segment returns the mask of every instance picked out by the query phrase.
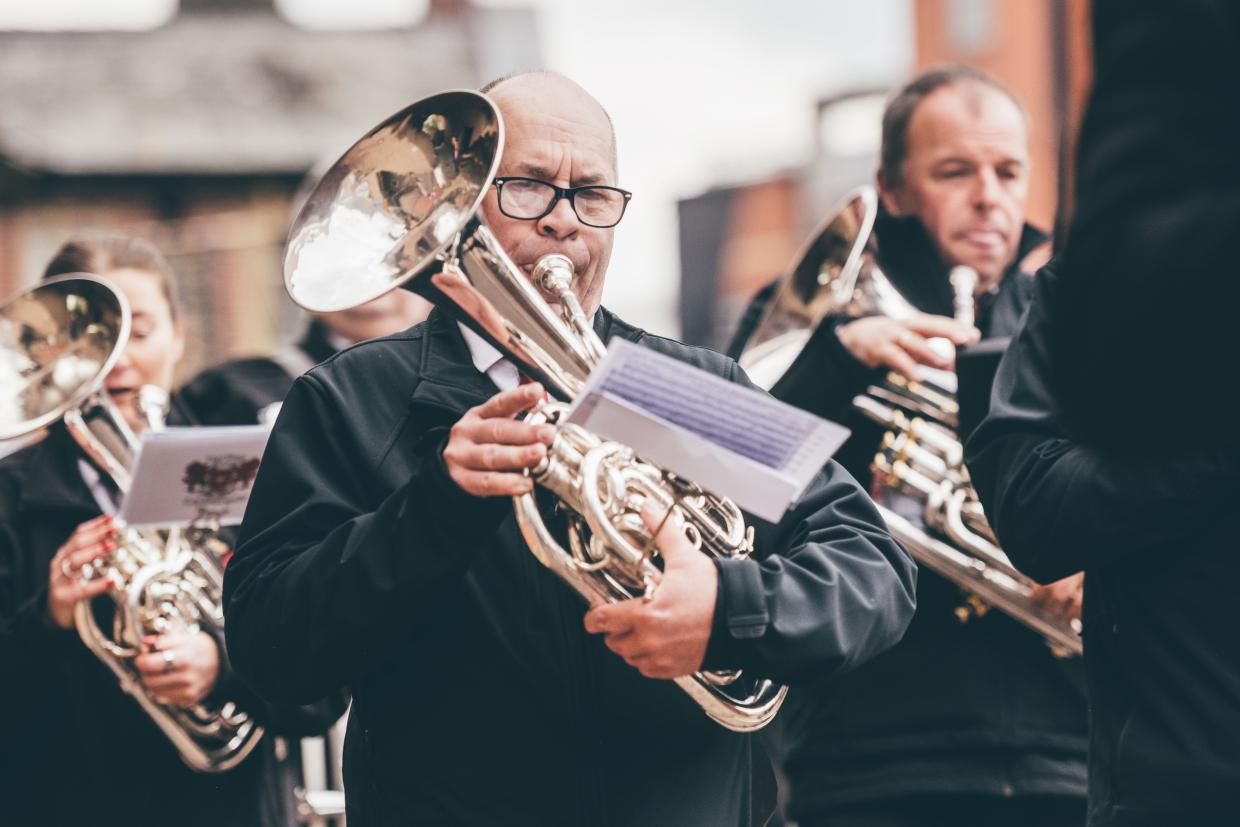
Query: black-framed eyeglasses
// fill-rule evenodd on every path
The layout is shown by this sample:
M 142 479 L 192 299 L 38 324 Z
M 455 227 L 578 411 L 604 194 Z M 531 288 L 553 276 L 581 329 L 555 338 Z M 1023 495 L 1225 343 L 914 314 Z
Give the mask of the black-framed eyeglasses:
M 551 213 L 560 199 L 567 199 L 581 222 L 589 227 L 608 228 L 619 223 L 632 196 L 631 192 L 615 187 L 600 185 L 591 185 L 563 188 L 542 180 L 524 177 L 496 177 L 492 183 L 496 187 L 500 211 L 508 217 L 523 220 L 537 220 Z

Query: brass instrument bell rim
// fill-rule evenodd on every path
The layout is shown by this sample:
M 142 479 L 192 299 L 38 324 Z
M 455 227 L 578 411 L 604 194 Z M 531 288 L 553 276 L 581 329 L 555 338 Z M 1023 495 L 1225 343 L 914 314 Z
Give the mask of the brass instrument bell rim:
M 105 358 L 94 376 L 58 405 L 32 418 L 17 421 L 7 426 L 0 421 L 0 440 L 14 439 L 41 430 L 63 419 L 67 412 L 80 407 L 99 391 L 107 377 L 123 353 L 131 333 L 132 315 L 128 301 L 119 287 L 113 282 L 101 276 L 82 272 L 65 274 L 44 280 L 11 296 L 0 305 L 0 318 L 4 318 L 9 310 L 19 302 L 42 292 L 56 293 L 58 286 L 73 282 L 86 282 L 101 286 L 115 298 L 120 320 L 110 353 Z
M 876 189 L 872 185 L 864 184 L 854 188 L 841 197 L 814 229 L 792 260 L 792 265 L 788 270 L 789 277 L 785 286 L 792 285 L 792 276 L 804 265 L 805 261 L 817 247 L 823 235 L 843 214 L 858 202 L 863 209 L 860 226 L 853 240 L 851 249 L 841 272 L 840 282 L 847 287 L 846 294 L 851 297 L 861 265 L 862 256 L 870 242 L 878 212 L 878 197 Z
M 341 154 L 326 170 L 305 200 L 290 227 L 282 263 L 283 280 L 286 291 L 295 304 L 312 313 L 334 312 L 355 308 L 399 288 L 407 288 L 407 284 L 428 269 L 429 265 L 460 242 L 462 233 L 479 220 L 478 213 L 498 173 L 505 142 L 505 124 L 500 110 L 488 96 L 474 90 L 460 88 L 447 90 L 417 100 L 379 122 Z M 459 104 L 449 111 L 461 111 L 458 105 L 481 103 L 489 114 L 495 129 L 495 149 L 487 174 L 480 179 L 477 192 L 468 210 L 460 211 L 465 218 L 455 231 L 413 266 L 407 267 L 383 288 L 372 295 L 364 293 L 351 296 L 348 303 L 341 305 L 316 304 L 293 286 L 294 268 L 290 267 L 290 261 L 302 248 L 294 245 L 304 226 L 315 214 L 320 205 L 327 182 L 349 157 L 377 133 L 403 121 L 422 109 L 428 115 L 435 114 L 434 106 L 444 112 L 447 103 Z M 406 239 L 412 231 L 408 225 L 402 237 Z
M 737 360 L 755 382 L 768 391 L 791 369 L 826 316 L 841 311 L 854 294 L 866 251 L 870 247 L 878 212 L 878 194 L 873 185 L 855 186 L 836 202 L 802 244 L 784 272 L 782 282 L 769 301 Z M 812 311 L 812 302 L 803 301 L 797 275 L 807 264 L 826 233 L 846 212 L 859 204 L 861 210 L 861 219 L 835 285 L 819 285 L 817 289 L 848 296 L 844 306 L 833 301 L 823 302 L 818 313 L 807 313 L 797 320 L 798 327 L 792 329 L 774 328 L 775 334 L 771 334 L 772 319 L 786 312 L 789 306 Z M 786 362 L 778 377 L 772 380 L 764 376 L 763 364 L 769 361 Z M 796 351 L 788 361 L 785 351 L 794 347 Z

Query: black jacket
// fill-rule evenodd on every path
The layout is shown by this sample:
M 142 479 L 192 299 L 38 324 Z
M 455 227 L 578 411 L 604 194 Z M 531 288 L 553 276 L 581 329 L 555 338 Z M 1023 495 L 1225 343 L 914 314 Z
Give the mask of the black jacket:
M 784 767 L 791 783 L 791 810 L 805 816 L 843 804 L 921 793 L 1085 796 L 1086 710 L 1081 662 L 1055 659 L 1039 636 L 996 610 L 961 625 L 953 613 L 964 601 L 959 588 L 929 572 L 919 579 L 917 613 L 901 643 L 828 687 L 793 693 L 782 723 Z M 772 391 L 779 398 L 848 425 L 854 432 L 836 458 L 858 478 L 870 479 L 869 466 L 878 450 L 883 431 L 854 410 L 851 399 L 885 374 L 885 369 L 867 369 L 840 344 L 835 328 L 843 319 L 829 319 L 821 324 L 803 353 Z M 882 214 L 876 226 L 883 270 L 903 296 L 925 313 L 952 315 L 952 294 L 946 271 L 919 221 Z M 1032 279 L 1013 264 L 994 293 L 983 300 L 976 319 L 984 339 L 1013 333 L 1032 292 Z M 759 319 L 772 285 L 749 307 L 732 350 L 739 353 Z M 1027 226 L 1017 260 L 1045 239 L 1041 233 Z
M 1240 298 L 1236 245 L 1240 230 L 1240 107 L 1236 106 L 1240 67 L 1240 5 L 1233 0 L 1189 0 L 1171 5 L 1152 0 L 1094 0 L 1095 80 L 1079 139 L 1075 210 L 1060 264 L 1066 294 L 1055 323 L 1071 357 L 1061 366 L 1070 383 L 1082 438 L 1122 450 L 1156 429 L 1159 443 L 1194 449 L 1205 439 L 1240 452 L 1240 433 L 1217 427 L 1217 414 L 1209 396 L 1236 350 L 1236 311 Z M 1112 415 L 1116 399 L 1129 399 L 1123 416 Z
M 49 560 L 77 526 L 101 513 L 76 464 L 82 453 L 59 424 L 40 442 L 0 461 L 0 675 L 0 707 L 7 711 L 0 729 L 0 797 L 5 825 L 152 825 L 249 825 L 275 827 L 293 823 L 291 793 L 297 767 L 277 762 L 270 735 L 236 768 L 224 774 L 200 774 L 188 769 L 164 735 L 131 697 L 123 693 L 111 671 L 86 648 L 75 631 L 58 629 L 45 618 Z M 231 671 L 218 629 L 212 631 L 220 645 L 221 672 L 212 697 L 233 699 L 268 727 L 291 737 L 320 733 L 343 712 L 343 705 L 273 706 L 259 700 Z
M 1072 382 L 1066 380 L 1064 341 L 1057 326 L 1065 291 L 1053 263 L 1038 273 L 1038 290 L 1024 326 L 1000 364 L 989 415 L 967 444 L 969 468 L 998 537 L 1017 566 L 1045 583 L 1085 568 L 1084 640 L 1091 704 L 1089 791 L 1090 827 L 1177 824 L 1234 824 L 1240 801 L 1240 651 L 1235 643 L 1240 617 L 1233 589 L 1240 572 L 1231 510 L 1240 495 L 1240 465 L 1232 453 L 1206 445 L 1194 450 L 1163 448 L 1156 430 L 1127 450 L 1100 447 L 1079 439 Z M 1112 416 L 1125 417 L 1128 406 L 1111 409 Z
M 510 500 L 467 496 L 449 479 L 440 454 L 450 428 L 465 411 L 495 394 L 495 385 L 475 369 L 456 324 L 438 310 L 411 331 L 351 347 L 298 380 L 280 412 L 243 525 L 241 544 L 225 576 L 230 653 L 245 677 L 271 698 L 303 701 L 347 683 L 354 699 L 345 750 L 350 825 L 736 825 L 749 820 L 749 739 L 715 725 L 671 682 L 646 680 L 583 630 L 583 602 L 531 555 L 516 530 Z M 721 589 L 706 663 L 740 667 L 787 681 L 827 676 L 854 666 L 898 640 L 911 613 L 914 567 L 888 535 L 863 491 L 838 466 L 829 466 L 778 526 L 754 521 L 763 560 L 719 562 Z M 644 334 L 600 310 L 600 334 L 627 338 L 742 382 L 735 364 L 715 354 Z
M 203 370 L 180 389 L 179 394 L 195 412 L 202 425 L 233 425 L 254 423 L 263 409 L 284 399 L 296 378 L 277 358 L 253 357 L 227 361 Z M 327 326 L 317 318 L 312 318 L 302 338 L 295 345 L 313 365 L 324 361 L 337 351 L 330 340 Z
M 1240 66 L 1240 5 L 1232 0 L 1193 0 L 1172 4 L 1148 0 L 1095 0 L 1095 84 L 1079 142 L 1076 211 L 1063 255 L 1041 273 L 1027 322 L 1000 366 L 989 417 L 966 446 L 973 477 L 1001 540 L 1018 565 L 1043 581 L 1085 568 L 1085 655 L 1091 697 L 1090 818 L 1091 827 L 1166 824 L 1235 824 L 1240 807 L 1240 616 L 1234 586 L 1240 574 L 1233 515 L 1240 492 L 1240 436 L 1219 421 L 1215 394 L 1223 392 L 1236 351 L 1235 310 L 1240 284 L 1234 248 L 1240 233 L 1240 109 L 1235 105 Z

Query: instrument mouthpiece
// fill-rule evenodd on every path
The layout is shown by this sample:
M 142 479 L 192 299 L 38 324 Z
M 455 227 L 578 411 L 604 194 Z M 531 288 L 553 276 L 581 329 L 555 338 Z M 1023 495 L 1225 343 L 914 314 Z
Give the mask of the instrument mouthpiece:
M 556 295 L 560 295 L 571 287 L 572 278 L 574 274 L 574 265 L 566 256 L 559 254 L 549 254 L 540 258 L 533 267 L 532 279 L 536 286 Z

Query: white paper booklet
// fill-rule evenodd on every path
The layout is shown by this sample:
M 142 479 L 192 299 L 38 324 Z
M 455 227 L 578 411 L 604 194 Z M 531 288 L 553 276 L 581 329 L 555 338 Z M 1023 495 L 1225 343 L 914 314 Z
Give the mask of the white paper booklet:
M 122 501 L 119 516 L 128 524 L 137 527 L 183 527 L 199 521 L 213 522 L 218 525 L 240 524 L 270 431 L 267 425 L 178 428 L 143 432 L 131 488 Z
M 571 409 L 568 420 L 605 438 L 631 446 L 640 456 L 737 503 L 742 509 L 769 521 L 777 521 L 847 437 L 850 430 L 779 401 L 762 392 L 746 388 L 659 353 L 623 340 L 613 340 Z

